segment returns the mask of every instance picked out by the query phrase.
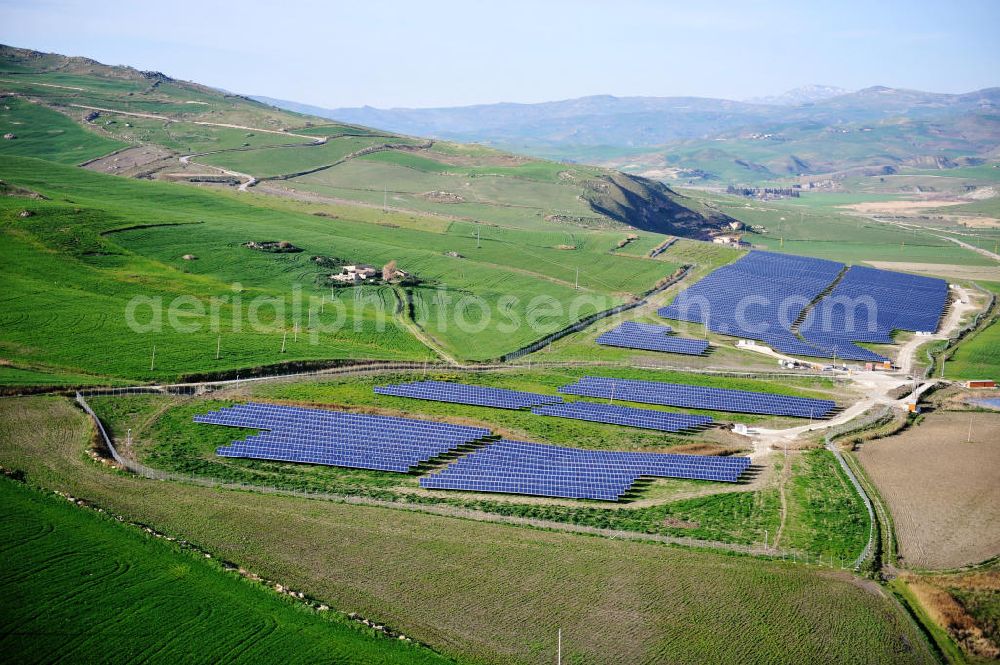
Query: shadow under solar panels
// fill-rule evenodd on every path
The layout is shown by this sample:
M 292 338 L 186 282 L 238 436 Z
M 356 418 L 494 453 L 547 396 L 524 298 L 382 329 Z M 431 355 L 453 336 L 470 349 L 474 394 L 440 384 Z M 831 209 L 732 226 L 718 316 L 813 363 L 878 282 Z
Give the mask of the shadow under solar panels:
M 672 335 L 672 329 L 668 326 L 661 326 L 627 321 L 612 330 L 597 337 L 596 342 L 601 345 L 623 348 L 674 353 L 689 355 L 701 355 L 708 349 L 708 340 L 678 337 Z
M 821 418 L 831 415 L 836 407 L 835 401 L 780 395 L 776 394 L 678 384 L 587 376 L 572 384 L 558 388 L 561 393 L 596 398 L 688 408 L 768 415 Z
M 670 432 L 676 432 L 703 427 L 713 422 L 711 417 L 686 414 L 682 414 L 629 407 L 580 401 L 553 405 L 545 405 L 533 408 L 532 413 L 539 415 L 574 419 Z
M 618 501 L 642 477 L 667 477 L 725 482 L 736 482 L 749 465 L 749 458 L 720 458 L 707 456 L 595 451 L 507 440 L 500 440 L 460 458 L 439 472 L 421 478 L 420 485 L 425 488 L 525 494 L 543 496 Z
M 374 387 L 374 392 L 378 394 L 418 399 L 517 410 L 544 404 L 562 402 L 562 397 L 506 389 L 440 381 L 417 381 L 408 383 Z
M 489 435 L 489 429 L 397 417 L 358 414 L 276 405 L 248 403 L 236 405 L 196 416 L 194 422 L 266 430 L 218 448 L 216 452 L 219 456 L 249 458 L 401 472 L 407 472 L 430 460 L 458 449 Z

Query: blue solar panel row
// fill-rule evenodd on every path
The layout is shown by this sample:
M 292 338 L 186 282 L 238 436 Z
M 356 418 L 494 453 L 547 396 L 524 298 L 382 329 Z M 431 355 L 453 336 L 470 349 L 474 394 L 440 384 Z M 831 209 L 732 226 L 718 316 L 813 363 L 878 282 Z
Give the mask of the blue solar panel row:
M 808 313 L 795 332 L 792 326 L 801 318 L 807 306 L 832 284 L 843 268 L 842 264 L 826 260 L 757 251 L 753 251 L 741 259 L 716 271 L 678 295 L 672 304 L 658 311 L 664 318 L 702 323 L 714 332 L 761 341 L 784 353 L 805 356 L 881 362 L 887 360 L 884 356 L 858 346 L 854 342 L 887 344 L 892 342 L 891 331 L 900 330 L 933 332 L 937 329 L 948 300 L 947 282 L 939 279 L 858 266 L 848 269 L 832 291 L 824 296 Z
M 726 458 L 702 456 L 592 451 L 515 441 L 501 440 L 461 458 L 439 472 L 420 479 L 421 487 L 521 494 L 554 497 L 618 501 L 640 477 L 669 477 L 731 482 L 736 482 L 749 465 L 749 458 Z
M 216 450 L 219 456 L 257 459 L 371 469 L 406 473 L 424 462 L 488 436 L 488 429 L 404 418 L 345 413 L 274 405 L 250 403 L 224 408 L 194 417 L 195 422 L 264 430 Z M 735 482 L 749 465 L 749 459 L 668 454 L 591 451 L 521 442 L 501 441 L 486 444 L 436 474 L 421 479 L 421 486 L 519 493 L 545 496 L 618 500 L 641 476 L 670 477 Z M 666 416 L 699 419 L 681 414 L 662 414 Z
M 510 409 L 522 409 L 544 404 L 563 402 L 560 396 L 547 395 L 496 388 L 438 381 L 418 381 L 409 383 L 375 387 L 374 391 L 379 394 L 435 401 Z
M 834 261 L 759 251 L 752 251 L 739 260 L 716 270 L 678 295 L 672 304 L 659 310 L 659 314 L 665 318 L 705 324 L 712 332 L 762 341 L 782 352 L 800 355 L 825 356 L 824 352 L 800 340 L 792 330 L 792 326 L 810 303 L 829 286 L 843 269 L 843 265 Z
M 623 322 L 620 326 L 599 336 L 595 342 L 602 345 L 625 348 L 693 355 L 699 355 L 704 353 L 709 343 L 705 340 L 670 336 L 672 329 L 668 326 L 661 326 L 632 322 Z
M 890 344 L 893 330 L 923 331 L 932 332 L 936 331 L 947 304 L 948 286 L 944 280 L 853 265 L 834 289 L 821 300 L 802 323 L 798 331 L 809 344 L 839 358 L 852 360 L 882 362 L 888 360 L 883 356 L 858 346 L 854 342 Z
M 316 409 L 249 403 L 224 408 L 194 417 L 194 422 L 262 430 L 266 431 L 218 448 L 218 456 L 252 458 L 402 472 L 406 472 L 422 463 L 490 435 L 489 429 L 404 418 L 335 412 Z
M 756 414 L 820 418 L 829 416 L 837 406 L 833 401 L 756 392 L 646 381 L 587 376 L 574 383 L 558 389 L 562 393 L 590 397 L 669 406 Z
M 670 432 L 678 432 L 689 429 L 703 427 L 712 423 L 711 417 L 666 412 L 615 405 L 584 402 L 571 402 L 561 404 L 540 406 L 532 409 L 533 414 L 582 420 Z

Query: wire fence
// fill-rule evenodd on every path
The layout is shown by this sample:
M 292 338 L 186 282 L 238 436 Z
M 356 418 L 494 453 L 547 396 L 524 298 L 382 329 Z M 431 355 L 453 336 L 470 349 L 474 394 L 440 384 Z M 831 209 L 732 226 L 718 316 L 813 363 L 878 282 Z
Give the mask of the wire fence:
M 835 443 L 836 439 L 851 433 L 863 431 L 885 422 L 893 417 L 893 411 L 891 407 L 885 406 L 875 410 L 867 416 L 849 422 L 829 430 L 825 437 L 825 446 L 834 455 L 842 469 L 854 487 L 864 503 L 869 517 L 869 535 L 865 547 L 851 565 L 852 569 L 859 570 L 866 560 L 870 558 L 874 551 L 876 532 L 876 516 L 874 507 L 867 493 Z
M 500 362 L 508 362 L 540 350 L 569 335 L 583 330 L 595 322 L 647 304 L 651 296 L 667 289 L 684 279 L 691 272 L 692 266 L 684 266 L 680 272 L 661 284 L 648 291 L 640 298 L 634 301 L 592 314 L 575 323 L 515 351 L 504 355 L 499 358 Z

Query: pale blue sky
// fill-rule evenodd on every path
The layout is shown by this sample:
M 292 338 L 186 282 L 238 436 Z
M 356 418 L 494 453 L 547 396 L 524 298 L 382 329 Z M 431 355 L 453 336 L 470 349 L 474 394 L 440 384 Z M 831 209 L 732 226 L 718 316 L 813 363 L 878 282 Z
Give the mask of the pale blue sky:
M 0 43 L 95 58 L 110 64 L 127 64 L 247 94 L 258 94 L 325 106 L 441 106 L 506 101 L 537 102 L 595 94 L 745 98 L 774 94 L 805 84 L 818 83 L 856 89 L 876 84 L 957 93 L 1000 84 L 1000 0 L 919 1 L 831 0 L 824 2 L 657 2 L 637 0 L 406 2 L 259 2 L 255 0 L 142 2 L 33 0 L 0 0 Z

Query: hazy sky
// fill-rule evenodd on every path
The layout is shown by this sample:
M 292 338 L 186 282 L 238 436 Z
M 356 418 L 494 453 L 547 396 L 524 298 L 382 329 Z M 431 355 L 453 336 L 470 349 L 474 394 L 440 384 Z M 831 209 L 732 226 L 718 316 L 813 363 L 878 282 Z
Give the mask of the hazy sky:
M 537 102 L 595 94 L 745 98 L 779 93 L 802 84 L 819 83 L 855 89 L 878 84 L 944 92 L 963 92 L 1000 84 L 1000 0 L 907 1 L 845 0 L 782 2 L 665 2 L 635 0 L 404 2 L 259 2 L 255 0 L 147 2 L 30 0 L 0 0 L 0 43 L 93 58 L 109 64 L 126 64 L 243 93 L 265 95 L 324 106 L 441 106 L 506 101 Z

